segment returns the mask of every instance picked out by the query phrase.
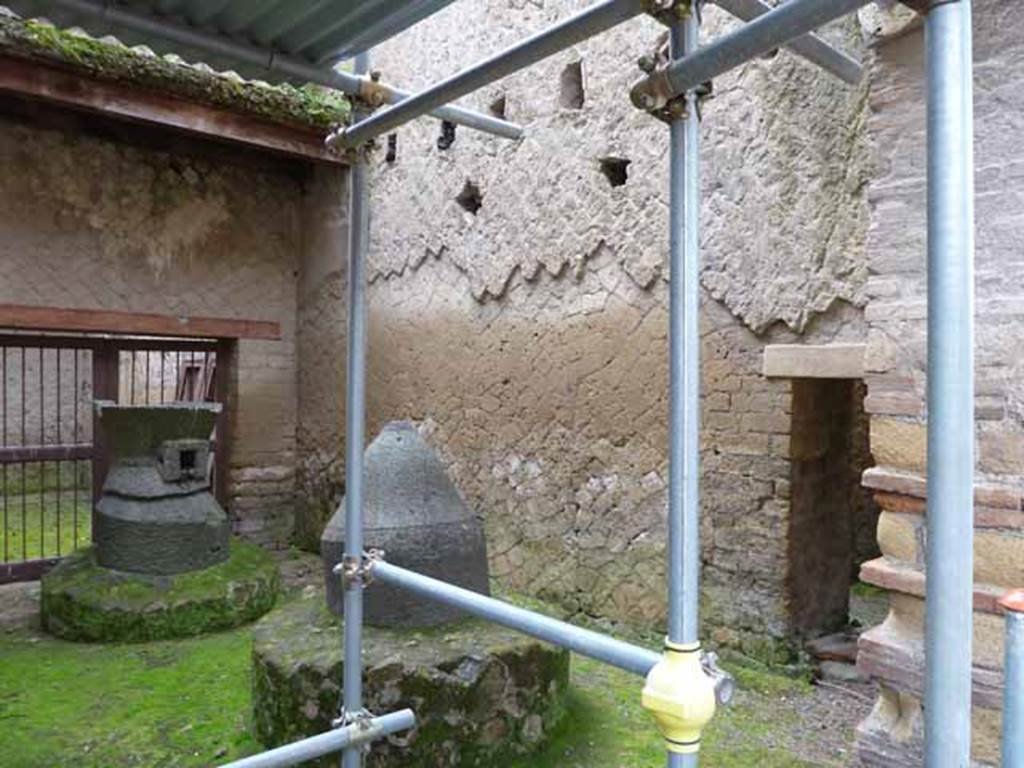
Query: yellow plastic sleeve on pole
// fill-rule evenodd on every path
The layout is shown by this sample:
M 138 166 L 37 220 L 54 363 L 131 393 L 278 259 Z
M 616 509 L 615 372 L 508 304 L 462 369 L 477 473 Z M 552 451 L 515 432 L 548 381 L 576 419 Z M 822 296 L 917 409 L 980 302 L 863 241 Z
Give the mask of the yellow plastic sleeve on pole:
M 669 751 L 682 754 L 696 753 L 699 749 L 701 733 L 715 712 L 716 704 L 713 679 L 705 673 L 701 663 L 700 643 L 683 645 L 666 642 L 665 651 L 661 661 L 648 673 L 642 693 L 642 704 L 652 715 Z

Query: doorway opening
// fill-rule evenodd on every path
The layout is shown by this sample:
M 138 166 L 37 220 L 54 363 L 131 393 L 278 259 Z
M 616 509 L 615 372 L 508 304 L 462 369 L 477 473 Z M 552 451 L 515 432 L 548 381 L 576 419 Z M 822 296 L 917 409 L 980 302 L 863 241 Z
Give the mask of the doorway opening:
M 871 494 L 861 486 L 862 473 L 874 464 L 870 452 L 868 418 L 863 405 L 867 387 L 861 379 L 796 378 L 792 380 L 791 497 L 787 560 L 787 587 L 791 628 L 798 636 L 811 637 L 844 629 L 850 621 L 850 588 L 857 583 L 860 563 L 878 556 L 876 531 L 879 509 Z

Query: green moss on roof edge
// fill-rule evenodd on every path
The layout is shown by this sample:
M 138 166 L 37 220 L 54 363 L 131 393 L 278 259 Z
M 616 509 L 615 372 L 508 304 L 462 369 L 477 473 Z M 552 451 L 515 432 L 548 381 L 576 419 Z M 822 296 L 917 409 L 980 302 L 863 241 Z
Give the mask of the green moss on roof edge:
M 74 68 L 102 80 L 117 82 L 166 93 L 188 100 L 251 114 L 282 124 L 326 130 L 331 124 L 350 122 L 351 102 L 339 92 L 314 84 L 297 87 L 287 84 L 273 85 L 261 84 L 144 54 L 125 46 L 66 31 L 46 23 L 0 15 L 0 53 L 54 63 Z

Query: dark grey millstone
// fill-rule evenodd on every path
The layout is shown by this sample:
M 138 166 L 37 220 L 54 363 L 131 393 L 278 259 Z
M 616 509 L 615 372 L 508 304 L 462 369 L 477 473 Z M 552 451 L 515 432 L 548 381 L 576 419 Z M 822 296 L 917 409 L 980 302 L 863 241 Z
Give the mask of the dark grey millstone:
M 221 405 L 210 403 L 175 403 L 159 405 L 124 406 L 100 400 L 95 407 L 112 464 L 95 511 L 93 534 L 98 565 L 127 572 L 166 575 L 204 569 L 228 559 L 229 519 L 211 494 L 208 466 L 210 436 Z
M 94 406 L 103 430 L 104 444 L 113 459 L 147 456 L 158 457 L 163 442 L 174 440 L 209 440 L 222 406 L 218 403 L 196 402 L 179 402 L 148 405 L 122 405 L 107 401 L 96 401 Z
M 366 760 L 367 768 L 416 768 L 493 766 L 540 748 L 562 719 L 569 678 L 570 653 L 497 626 L 469 620 L 438 629 L 364 629 L 364 692 L 365 705 L 373 713 L 385 713 L 408 707 L 416 711 L 417 729 L 375 743 Z M 314 591 L 271 612 L 254 626 L 253 663 L 253 719 L 257 738 L 267 747 L 274 747 L 326 731 L 337 714 L 343 670 L 341 621 L 329 612 L 319 591 Z M 336 754 L 313 764 L 337 767 Z
M 484 594 L 489 594 L 486 546 L 481 523 L 465 502 L 448 475 L 443 463 L 409 421 L 388 423 L 365 452 L 364 511 L 364 537 L 366 548 L 383 549 L 387 562 Z M 373 626 L 430 627 L 462 618 L 462 613 L 450 607 L 425 601 L 405 591 L 374 583 L 364 593 L 365 622 Z M 339 578 L 331 572 L 344 554 L 344 500 L 327 525 L 321 539 L 321 554 L 324 562 L 328 606 L 337 616 L 342 614 L 343 592 Z
M 190 479 L 169 483 L 164 480 L 158 463 L 154 458 L 130 463 L 124 461 L 112 467 L 108 472 L 103 489 L 105 493 L 136 499 L 155 499 L 181 496 L 210 489 L 209 481 L 202 479 Z
M 93 528 L 93 536 L 99 564 L 107 568 L 151 574 L 172 574 L 202 569 L 227 559 L 230 531 L 226 516 L 208 490 L 185 496 L 173 496 L 142 500 L 106 494 L 97 502 Z

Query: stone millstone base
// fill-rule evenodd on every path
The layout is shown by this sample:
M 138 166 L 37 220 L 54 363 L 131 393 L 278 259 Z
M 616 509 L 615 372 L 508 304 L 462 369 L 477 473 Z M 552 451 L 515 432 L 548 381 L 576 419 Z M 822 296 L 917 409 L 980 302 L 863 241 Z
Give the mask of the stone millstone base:
M 63 639 L 85 641 L 146 641 L 190 636 L 234 627 L 259 618 L 273 607 L 279 588 L 279 576 L 276 564 L 268 553 L 254 545 L 236 540 L 230 543 L 230 557 L 224 562 L 206 569 L 173 575 L 149 575 L 111 570 L 97 565 L 93 548 L 80 550 L 69 556 L 42 578 L 40 609 L 43 628 Z
M 458 766 L 492 766 L 502 759 L 530 752 L 540 746 L 561 719 L 569 675 L 569 653 L 496 626 L 469 620 L 429 630 L 364 629 L 364 695 L 367 708 L 377 714 L 409 707 L 416 712 L 417 729 L 376 743 L 368 755 L 366 768 Z M 323 593 L 311 591 L 302 599 L 275 610 L 257 624 L 254 631 L 253 707 L 257 738 L 270 748 L 328 730 L 330 720 L 338 714 L 340 683 L 342 679 L 342 638 L 339 620 L 327 611 Z M 323 766 L 337 766 L 337 755 L 317 763 Z

